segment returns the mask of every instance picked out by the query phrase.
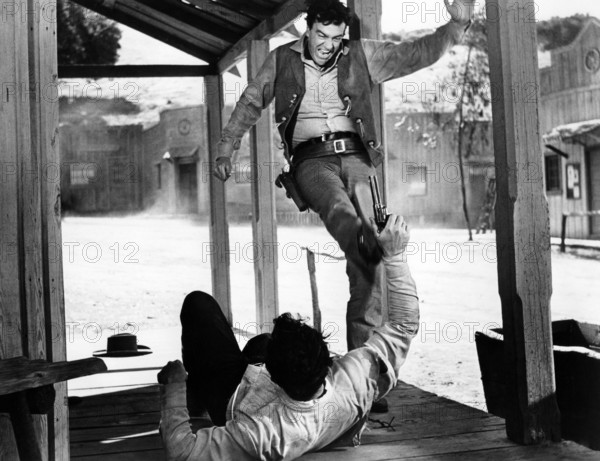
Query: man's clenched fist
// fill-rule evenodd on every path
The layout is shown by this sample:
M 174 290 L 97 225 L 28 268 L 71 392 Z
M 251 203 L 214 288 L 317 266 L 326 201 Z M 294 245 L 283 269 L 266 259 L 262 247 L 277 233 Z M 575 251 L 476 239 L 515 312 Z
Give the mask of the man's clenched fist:
M 187 373 L 181 361 L 179 359 L 174 361 L 169 361 L 160 371 L 157 376 L 158 383 L 163 384 L 168 384 L 180 382 L 185 382 L 187 378 Z
M 216 165 L 213 171 L 213 175 L 222 181 L 226 181 L 231 175 L 232 168 L 231 159 L 228 157 L 218 157 L 216 160 Z

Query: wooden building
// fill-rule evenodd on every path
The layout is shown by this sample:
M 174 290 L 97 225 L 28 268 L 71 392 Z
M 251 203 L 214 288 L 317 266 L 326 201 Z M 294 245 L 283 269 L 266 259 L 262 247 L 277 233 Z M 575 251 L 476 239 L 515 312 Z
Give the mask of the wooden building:
M 566 228 L 566 237 L 577 238 L 600 238 L 600 216 L 589 214 L 593 211 L 600 211 L 600 21 L 593 17 L 584 26 L 573 42 L 568 45 L 551 51 L 551 65 L 540 70 L 540 121 L 544 144 L 544 165 L 530 165 L 529 169 L 533 180 L 538 180 L 543 174 L 550 210 L 550 227 L 552 236 L 560 236 L 563 215 L 569 215 Z M 532 96 L 534 89 L 530 85 L 521 96 L 528 99 Z
M 63 210 L 79 213 L 105 213 L 131 211 L 173 214 L 192 214 L 206 217 L 209 209 L 208 183 L 211 172 L 207 146 L 204 105 L 162 110 L 157 124 L 140 131 L 140 126 L 61 125 L 62 193 Z M 460 186 L 460 174 L 455 135 L 450 127 L 452 114 L 436 114 L 436 118 L 444 120 L 436 125 L 431 113 L 387 113 L 385 117 L 387 134 L 389 207 L 403 210 L 404 215 L 416 226 L 465 227 Z M 274 129 L 272 147 L 275 153 L 273 164 L 252 165 L 249 135 L 244 137 L 234 159 L 227 200 L 230 219 L 235 222 L 249 222 L 252 213 L 251 184 L 256 181 L 274 181 L 285 164 L 284 156 L 275 148 L 280 144 L 279 135 Z M 472 147 L 465 157 L 465 172 L 468 208 L 472 223 L 476 221 L 484 202 L 489 181 L 494 178 L 493 147 L 490 124 L 483 123 L 478 125 L 472 138 Z M 283 190 L 275 189 L 276 221 L 281 224 L 321 224 L 319 217 L 311 212 L 300 213 L 292 201 L 286 197 Z M 225 120 L 234 108 L 226 107 Z
M 497 459 L 536 456 L 540 459 L 571 459 L 594 459 L 598 457 L 565 443 L 529 450 L 514 444 L 534 445 L 560 441 L 560 416 L 556 402 L 550 321 L 551 269 L 548 207 L 541 181 L 527 181 L 519 167 L 542 161 L 537 91 L 532 102 L 513 97 L 515 88 L 538 83 L 536 34 L 534 21 L 515 21 L 511 12 L 532 10 L 529 0 L 487 0 L 488 10 L 498 14 L 488 24 L 491 80 L 501 95 L 493 101 L 493 122 L 497 191 L 498 277 L 503 319 L 506 402 L 505 431 L 491 430 L 475 450 L 469 450 L 481 434 L 472 430 L 443 439 L 445 459 L 478 459 L 495 454 Z M 34 90 L 55 86 L 57 77 L 72 70 L 57 68 L 55 7 L 44 3 L 42 17 L 15 11 L 5 16 L 0 32 L 0 82 L 13 82 L 0 95 L 0 151 L 8 168 L 0 184 L 0 235 L 3 243 L 12 243 L 17 250 L 0 258 L 0 373 L 2 377 L 11 376 L 11 366 L 37 359 L 52 363 L 64 360 L 66 335 L 62 273 L 59 184 L 43 179 L 43 167 L 58 161 L 58 103 Z M 76 69 L 70 75 L 169 76 L 185 73 L 205 77 L 209 156 L 213 162 L 223 122 L 222 75 L 247 56 L 249 75 L 254 75 L 269 51 L 268 39 L 296 20 L 305 7 L 304 0 L 211 1 L 201 0 L 76 0 L 80 4 L 133 27 L 207 61 L 208 65 L 191 69 L 156 67 Z M 18 459 L 12 424 L 28 424 L 30 437 L 19 436 L 22 459 L 69 459 L 69 418 L 64 381 L 72 376 L 64 374 L 57 376 L 56 397 L 45 414 L 19 418 L 25 412 L 0 413 L 0 459 Z M 213 294 L 230 319 L 229 238 L 225 184 L 209 177 L 210 203 L 210 238 L 220 250 L 212 255 Z M 384 437 L 368 446 L 333 452 L 310 454 L 307 459 L 392 459 L 437 457 L 427 448 L 437 443 L 427 422 L 409 439 Z M 278 314 L 276 258 L 255 258 L 256 322 L 264 325 Z M 257 181 L 251 183 L 253 201 L 252 224 L 254 242 L 277 242 L 273 182 Z M 353 38 L 380 38 L 382 6 L 380 0 L 347 0 L 359 19 L 349 31 Z M 250 149 L 253 165 L 273 161 L 271 117 L 267 115 L 251 130 Z M 10 386 L 0 379 L 0 393 L 19 396 L 21 409 L 29 410 L 22 391 L 39 383 L 41 365 L 37 361 Z M 372 98 L 378 108 L 374 116 L 385 143 L 381 86 L 372 88 Z M 120 459 L 149 459 L 143 449 L 139 454 L 124 454 Z M 106 444 L 123 430 L 117 421 Z M 32 2 L 18 1 L 13 4 L 25 10 Z M 31 447 L 36 447 L 37 456 L 25 456 Z M 413 402 L 422 399 L 417 391 Z M 10 360 L 23 355 L 25 360 Z M 106 405 L 102 397 L 97 405 Z
M 208 184 L 208 158 L 205 131 L 205 113 L 202 105 L 164 110 L 160 112 L 159 122 L 143 131 L 143 159 L 141 167 L 143 171 L 143 205 L 145 210 L 169 213 L 194 213 L 206 214 L 209 209 Z
M 60 127 L 61 199 L 64 210 L 79 213 L 133 212 L 141 210 L 143 206 L 142 145 L 142 125 L 110 126 L 96 125 L 76 126 L 65 124 Z
M 402 210 L 403 214 L 413 226 L 466 227 L 461 190 L 460 169 L 454 130 L 450 128 L 440 128 L 448 123 L 452 126 L 452 114 L 446 113 L 435 114 L 440 120 L 435 124 L 430 113 L 390 114 L 386 115 L 388 171 L 388 205 L 391 210 Z M 488 184 L 495 176 L 491 123 L 480 123 L 474 128 L 470 151 L 465 153 L 464 173 L 466 184 L 467 205 L 471 224 L 474 225 L 485 202 Z

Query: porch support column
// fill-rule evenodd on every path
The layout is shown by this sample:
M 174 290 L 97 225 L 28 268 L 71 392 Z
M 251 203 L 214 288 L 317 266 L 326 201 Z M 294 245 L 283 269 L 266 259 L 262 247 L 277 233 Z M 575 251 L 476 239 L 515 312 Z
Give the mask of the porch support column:
M 224 102 L 223 95 L 223 80 L 221 75 L 209 75 L 204 78 L 206 109 L 206 115 L 208 134 L 209 163 L 202 168 L 202 175 L 208 179 L 209 183 L 210 211 L 210 241 L 207 248 L 210 252 L 211 260 L 213 297 L 217 300 L 225 316 L 232 326 L 230 270 L 229 233 L 227 214 L 227 205 L 225 184 L 212 175 L 212 167 L 216 162 L 217 151 L 216 146 L 221 136 L 222 126 L 222 118 Z
M 253 210 L 252 217 L 256 303 L 256 310 L 257 322 L 264 333 L 272 330 L 272 320 L 278 316 L 278 286 L 277 271 L 278 267 L 277 246 L 277 235 L 274 184 L 275 176 L 279 170 L 274 163 L 272 145 L 273 140 L 271 126 L 272 110 L 269 106 L 263 113 L 262 117 L 250 132 L 250 152 L 252 171 L 251 189 Z M 247 63 L 249 80 L 257 73 L 269 54 L 269 40 L 254 40 L 249 42 Z
M 499 289 L 502 307 L 507 391 L 506 427 L 508 437 L 517 443 L 536 444 L 549 440 L 560 441 L 560 418 L 555 393 L 555 383 L 551 328 L 550 299 L 552 290 L 549 215 L 540 166 L 543 162 L 538 111 L 539 81 L 535 23 L 532 19 L 534 5 L 528 0 L 487 0 L 487 24 L 493 109 L 493 124 L 497 187 L 496 215 Z

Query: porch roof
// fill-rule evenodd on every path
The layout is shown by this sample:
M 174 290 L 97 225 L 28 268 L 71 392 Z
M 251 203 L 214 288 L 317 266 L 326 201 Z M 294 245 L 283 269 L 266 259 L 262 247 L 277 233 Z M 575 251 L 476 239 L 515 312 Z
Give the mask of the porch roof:
M 78 4 L 166 43 L 204 61 L 220 73 L 226 72 L 245 56 L 249 41 L 267 39 L 288 28 L 294 34 L 293 22 L 306 10 L 305 0 L 106 0 L 73 0 Z
M 600 119 L 596 119 L 560 125 L 555 127 L 543 136 L 544 143 L 560 142 L 580 144 L 586 146 L 600 144 Z

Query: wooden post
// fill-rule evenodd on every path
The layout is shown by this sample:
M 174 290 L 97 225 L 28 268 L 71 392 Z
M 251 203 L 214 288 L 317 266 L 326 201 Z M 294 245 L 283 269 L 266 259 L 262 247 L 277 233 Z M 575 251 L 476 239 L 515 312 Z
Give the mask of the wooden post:
M 18 180 L 17 163 L 19 147 L 19 129 L 26 129 L 21 124 L 17 114 L 24 111 L 20 101 L 21 95 L 18 89 L 20 80 L 27 79 L 27 24 L 21 24 L 19 13 L 21 7 L 26 7 L 26 2 L 16 2 L 11 5 L 15 10 L 14 16 L 7 15 L 0 28 L 0 56 L 2 60 L 0 67 L 0 81 L 4 83 L 0 97 L 0 151 L 2 155 L 0 189 L 0 241 L 2 245 L 2 253 L 0 260 L 0 359 L 23 355 L 23 345 L 20 333 L 21 327 L 21 305 L 19 267 L 18 240 L 19 233 L 18 228 L 19 215 L 18 200 Z M 0 413 L 0 459 L 18 459 L 16 443 L 9 415 L 5 413 Z M 23 122 L 29 125 L 29 116 Z
M 561 223 L 561 235 L 560 252 L 565 253 L 566 249 L 565 241 L 566 237 L 566 231 L 568 215 L 569 214 L 563 213 Z
M 263 332 L 271 332 L 273 319 L 278 316 L 278 294 L 277 271 L 278 266 L 277 249 L 277 235 L 274 187 L 274 182 L 277 170 L 273 161 L 271 120 L 272 116 L 270 107 L 264 111 L 262 117 L 250 131 L 250 147 L 252 174 L 251 184 L 253 211 L 252 219 L 257 322 Z M 269 54 L 269 40 L 254 40 L 249 42 L 247 58 L 248 72 L 249 79 L 256 74 Z
M 58 90 L 54 91 L 47 88 L 58 88 L 57 68 L 56 25 L 56 7 L 51 4 L 43 4 L 43 16 L 47 20 L 38 26 L 45 36 L 40 42 L 44 48 L 40 52 L 40 67 L 38 73 L 42 88 L 46 88 L 42 94 L 43 102 L 40 106 L 40 124 L 42 176 L 43 181 L 41 191 L 43 267 L 44 281 L 44 300 L 46 320 L 46 359 L 52 362 L 67 360 L 63 267 L 62 251 L 61 210 L 61 174 L 59 148 L 59 135 Z M 69 428 L 69 417 L 67 399 L 67 382 L 54 383 L 55 397 L 53 408 L 48 415 L 48 440 L 50 459 L 61 460 L 70 458 Z
M 43 347 L 45 358 L 50 362 L 66 361 L 66 334 L 63 275 L 60 194 L 60 167 L 58 125 L 57 30 L 56 5 L 42 3 L 38 18 L 33 15 L 28 16 L 32 33 L 30 54 L 36 57 L 30 60 L 30 76 L 31 86 L 37 89 L 36 99 L 30 101 L 32 129 L 32 152 L 38 152 L 37 166 L 40 200 L 39 226 L 41 231 L 41 251 L 41 277 L 43 281 L 43 288 L 40 294 L 40 318 L 45 318 L 45 343 Z M 52 411 L 47 415 L 48 459 L 66 459 L 70 458 L 67 394 L 67 382 L 59 382 L 54 385 L 56 395 Z M 41 335 L 32 340 L 36 343 L 42 340 Z M 32 308 L 28 301 L 28 310 Z M 34 358 L 30 352 L 29 357 Z M 46 424 L 45 420 L 40 424 Z
M 318 293 L 318 289 L 316 277 L 316 273 L 315 254 L 309 248 L 305 248 L 307 255 L 307 264 L 309 273 L 309 277 L 311 290 L 312 303 L 313 317 L 313 326 L 317 331 L 322 332 L 322 317 L 320 308 L 319 303 Z
M 19 0 L 5 7 L 0 35 L 0 43 L 2 94 L 0 98 L 0 150 L 2 157 L 0 188 L 0 239 L 3 247 L 0 262 L 0 359 L 24 355 L 32 359 L 62 360 L 66 358 L 65 326 L 60 231 L 60 172 L 58 154 L 58 102 L 56 46 L 56 4 L 36 5 L 31 1 Z M 49 416 L 34 415 L 31 420 L 35 435 L 29 442 L 39 448 L 40 459 L 69 459 L 68 416 L 65 402 L 66 388 L 65 383 L 57 385 L 57 404 Z M 18 459 L 11 429 L 4 417 L 0 421 L 0 459 Z
M 350 29 L 350 38 L 357 40 L 363 38 L 381 40 L 382 38 L 381 22 L 382 10 L 382 0 L 348 0 L 347 5 L 356 15 L 359 21 L 354 23 Z M 387 144 L 385 124 L 384 102 L 385 98 L 383 85 L 376 85 L 371 96 L 372 105 L 374 110 L 375 122 L 378 138 L 385 151 Z M 387 165 L 387 156 L 385 156 L 382 163 L 377 169 L 381 184 L 383 194 L 386 201 L 388 196 Z
M 550 440 L 560 440 L 560 417 L 556 402 L 550 314 L 551 272 L 549 216 L 540 167 L 543 163 L 538 113 L 539 83 L 535 22 L 533 18 L 533 4 L 527 0 L 487 0 L 487 23 L 493 107 L 494 140 L 497 186 L 496 212 L 499 286 L 502 308 L 507 387 L 506 425 L 508 437 L 514 441 L 526 444 L 535 444 Z
M 348 0 L 347 5 L 355 14 L 358 21 L 354 23 L 350 29 L 350 38 L 356 40 L 363 38 L 382 40 L 381 19 L 383 13 L 382 0 Z M 383 85 L 376 85 L 371 95 L 371 101 L 374 113 L 377 134 L 384 151 L 385 152 L 387 148 L 387 141 L 385 123 L 386 118 L 384 106 L 385 95 Z M 377 174 L 380 179 L 381 189 L 384 202 L 388 203 L 388 181 L 387 177 L 388 165 L 388 160 L 387 155 L 384 155 L 383 161 L 377 168 Z M 388 321 L 387 290 L 387 284 L 385 280 L 385 271 L 381 270 L 382 308 L 382 322 Z M 390 210 L 401 214 L 403 210 Z
M 210 242 L 206 242 L 205 249 L 210 252 L 212 273 L 212 286 L 213 296 L 219 304 L 225 316 L 231 325 L 233 321 L 231 306 L 230 266 L 229 235 L 227 216 L 227 205 L 225 184 L 212 175 L 212 168 L 217 157 L 216 144 L 221 139 L 223 102 L 222 75 L 209 75 L 204 78 L 208 138 L 209 162 L 202 167 L 202 180 L 208 180 L 209 184 L 210 208 Z

